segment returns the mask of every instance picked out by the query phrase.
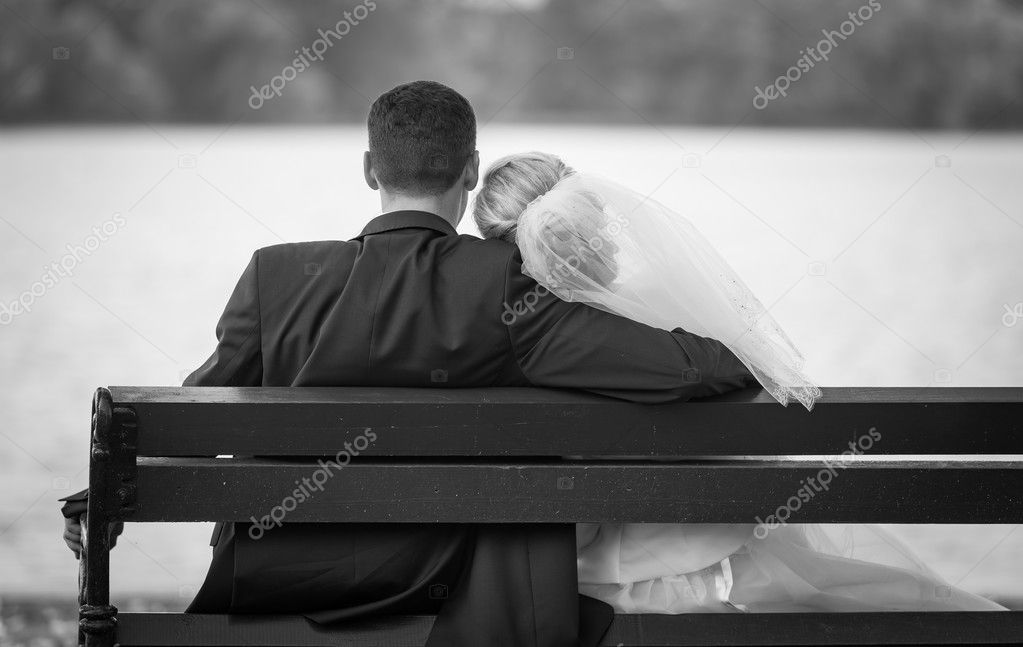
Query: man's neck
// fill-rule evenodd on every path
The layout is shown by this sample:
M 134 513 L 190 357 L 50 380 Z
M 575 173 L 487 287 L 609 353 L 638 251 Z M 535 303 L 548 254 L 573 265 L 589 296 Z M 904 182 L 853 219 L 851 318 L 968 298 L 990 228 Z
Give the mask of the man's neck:
M 451 192 L 434 196 L 414 196 L 381 192 L 381 207 L 383 213 L 408 210 L 428 212 L 437 215 L 450 223 L 453 227 L 457 227 L 466 206 L 459 194 Z

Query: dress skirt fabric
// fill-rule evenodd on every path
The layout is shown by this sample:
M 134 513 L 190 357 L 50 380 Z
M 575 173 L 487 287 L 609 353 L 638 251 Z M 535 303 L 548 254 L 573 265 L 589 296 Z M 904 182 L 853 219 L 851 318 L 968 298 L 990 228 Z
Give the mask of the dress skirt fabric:
M 952 586 L 919 560 L 910 549 L 890 533 L 875 525 L 791 524 L 768 531 L 750 524 L 583 524 L 577 532 L 580 592 L 611 604 L 618 613 L 771 612 L 960 611 L 1005 610 L 1001 605 Z

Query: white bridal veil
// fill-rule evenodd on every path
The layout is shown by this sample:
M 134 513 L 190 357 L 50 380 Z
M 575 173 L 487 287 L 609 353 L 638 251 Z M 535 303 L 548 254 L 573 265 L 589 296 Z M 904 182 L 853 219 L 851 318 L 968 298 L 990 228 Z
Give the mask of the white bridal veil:
M 820 389 L 802 373 L 803 357 L 764 307 L 730 266 L 683 216 L 632 190 L 605 179 L 579 174 L 560 180 L 551 190 L 528 205 L 518 222 L 517 242 L 523 257 L 523 271 L 564 301 L 582 302 L 654 327 L 671 330 L 679 326 L 690 332 L 722 341 L 751 371 L 761 384 L 783 405 L 794 399 L 810 409 L 821 394 Z

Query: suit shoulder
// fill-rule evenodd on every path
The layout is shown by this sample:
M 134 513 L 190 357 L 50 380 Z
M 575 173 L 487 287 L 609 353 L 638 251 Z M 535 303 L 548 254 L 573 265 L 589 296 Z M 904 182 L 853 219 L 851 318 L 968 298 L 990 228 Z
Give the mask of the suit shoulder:
M 462 246 L 468 250 L 463 257 L 475 270 L 475 274 L 481 278 L 485 276 L 490 285 L 503 285 L 506 297 L 509 292 L 515 294 L 528 292 L 535 289 L 537 285 L 534 280 L 522 272 L 522 260 L 518 245 L 498 239 L 480 239 L 472 237 Z
M 498 265 L 503 268 L 514 258 L 521 264 L 518 247 L 514 244 L 498 239 L 493 238 L 487 239 L 469 235 L 459 235 L 460 247 L 470 253 L 485 260 L 489 264 Z
M 325 241 L 310 241 L 291 243 L 283 243 L 260 248 L 254 253 L 263 261 L 288 260 L 329 256 L 334 254 L 343 253 L 349 250 L 353 252 L 357 249 L 358 243 L 350 241 L 323 240 Z
M 351 241 L 329 240 L 323 240 L 319 241 L 309 241 L 286 243 L 281 243 L 260 248 L 256 250 L 261 256 L 290 255 L 298 255 L 306 253 L 342 249 L 349 246 L 357 246 L 358 243 Z

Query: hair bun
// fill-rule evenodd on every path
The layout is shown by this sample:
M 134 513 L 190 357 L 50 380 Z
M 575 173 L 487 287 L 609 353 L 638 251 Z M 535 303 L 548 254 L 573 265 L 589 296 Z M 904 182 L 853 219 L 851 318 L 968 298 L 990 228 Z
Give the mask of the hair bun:
M 519 218 L 528 206 L 548 193 L 560 180 L 574 174 L 574 170 L 555 155 L 541 152 L 529 152 L 510 155 L 495 161 L 484 174 L 482 186 L 474 201 L 473 217 L 483 236 L 487 238 L 500 238 L 514 243 Z

